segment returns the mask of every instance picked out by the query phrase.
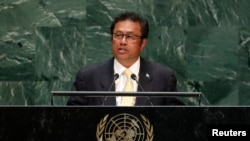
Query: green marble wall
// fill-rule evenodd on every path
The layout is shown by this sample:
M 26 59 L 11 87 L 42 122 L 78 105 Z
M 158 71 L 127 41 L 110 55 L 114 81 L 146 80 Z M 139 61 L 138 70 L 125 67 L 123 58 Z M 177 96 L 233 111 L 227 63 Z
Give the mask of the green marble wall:
M 9 0 L 0 0 L 0 105 L 49 105 L 51 96 L 49 91 L 66 90 L 70 90 L 71 84 L 77 71 L 81 67 L 111 58 L 109 26 L 112 20 L 115 15 L 126 10 L 132 10 L 143 14 L 150 21 L 150 30 L 149 41 L 143 56 L 146 58 L 168 65 L 176 70 L 178 79 L 178 87 L 179 91 L 201 91 L 204 95 L 203 100 L 203 104 L 219 105 L 250 105 L 250 26 L 250 1 L 246 0 L 126 0 Z M 64 104 L 68 97 L 59 97 L 55 100 L 57 104 Z M 195 99 L 188 99 L 192 102 Z

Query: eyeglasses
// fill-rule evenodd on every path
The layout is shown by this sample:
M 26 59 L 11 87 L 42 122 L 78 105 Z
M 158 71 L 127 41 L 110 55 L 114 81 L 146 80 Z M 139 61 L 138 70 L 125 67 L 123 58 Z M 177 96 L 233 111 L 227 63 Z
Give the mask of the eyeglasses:
M 142 36 L 138 36 L 133 34 L 129 34 L 117 33 L 113 33 L 113 39 L 118 40 L 122 40 L 125 36 L 125 39 L 129 42 L 133 42 L 137 40 L 138 39 L 142 39 Z

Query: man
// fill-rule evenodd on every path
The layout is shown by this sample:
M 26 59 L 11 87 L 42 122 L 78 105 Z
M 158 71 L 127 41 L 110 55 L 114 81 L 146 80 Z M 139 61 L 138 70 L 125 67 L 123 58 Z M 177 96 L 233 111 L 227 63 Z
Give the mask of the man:
M 143 50 L 146 46 L 149 28 L 148 22 L 139 15 L 133 12 L 126 12 L 117 16 L 114 20 L 111 26 L 112 50 L 113 56 L 110 60 L 81 69 L 77 74 L 72 89 L 75 91 L 119 91 L 117 92 L 126 91 L 155 91 L 159 92 L 168 91 L 177 91 L 176 86 L 177 80 L 174 72 L 171 68 L 165 67 L 157 63 L 150 62 L 142 58 L 140 55 Z M 165 98 L 161 97 L 128 97 L 123 96 L 111 97 L 84 97 L 72 96 L 68 101 L 67 105 L 115 105 L 119 106 L 154 105 L 184 105 L 181 101 L 176 98 L 172 97 Z M 126 77 L 124 70 L 128 70 L 130 74 Z M 127 84 L 128 80 L 131 83 L 128 90 Z M 128 98 L 129 104 L 125 102 L 127 97 Z M 133 77 L 131 81 L 130 75 Z

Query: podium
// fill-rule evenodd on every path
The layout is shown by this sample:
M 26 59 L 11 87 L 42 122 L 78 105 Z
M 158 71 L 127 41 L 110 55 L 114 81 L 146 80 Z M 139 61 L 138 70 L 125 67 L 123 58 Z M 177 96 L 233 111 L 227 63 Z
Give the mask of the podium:
M 232 130 L 237 130 L 236 128 L 231 128 L 231 125 L 238 125 L 247 126 L 250 122 L 250 107 L 217 107 L 195 106 L 180 106 L 176 107 L 172 106 L 164 107 L 112 107 L 90 106 L 86 107 L 76 106 L 72 107 L 60 106 L 37 106 L 27 107 L 23 106 L 19 107 L 11 106 L 0 107 L 0 141 L 11 141 L 16 140 L 23 141 L 46 141 L 50 140 L 65 141 L 124 141 L 129 138 L 138 141 L 206 141 L 210 140 L 211 132 L 210 125 L 222 125 L 229 126 Z M 247 136 L 250 132 L 247 131 Z

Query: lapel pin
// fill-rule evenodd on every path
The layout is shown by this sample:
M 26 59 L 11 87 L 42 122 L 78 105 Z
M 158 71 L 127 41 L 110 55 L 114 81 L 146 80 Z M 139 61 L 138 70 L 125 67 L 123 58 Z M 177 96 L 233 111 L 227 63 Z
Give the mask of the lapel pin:
M 146 72 L 146 76 L 149 80 L 150 79 L 150 75 L 147 73 Z

